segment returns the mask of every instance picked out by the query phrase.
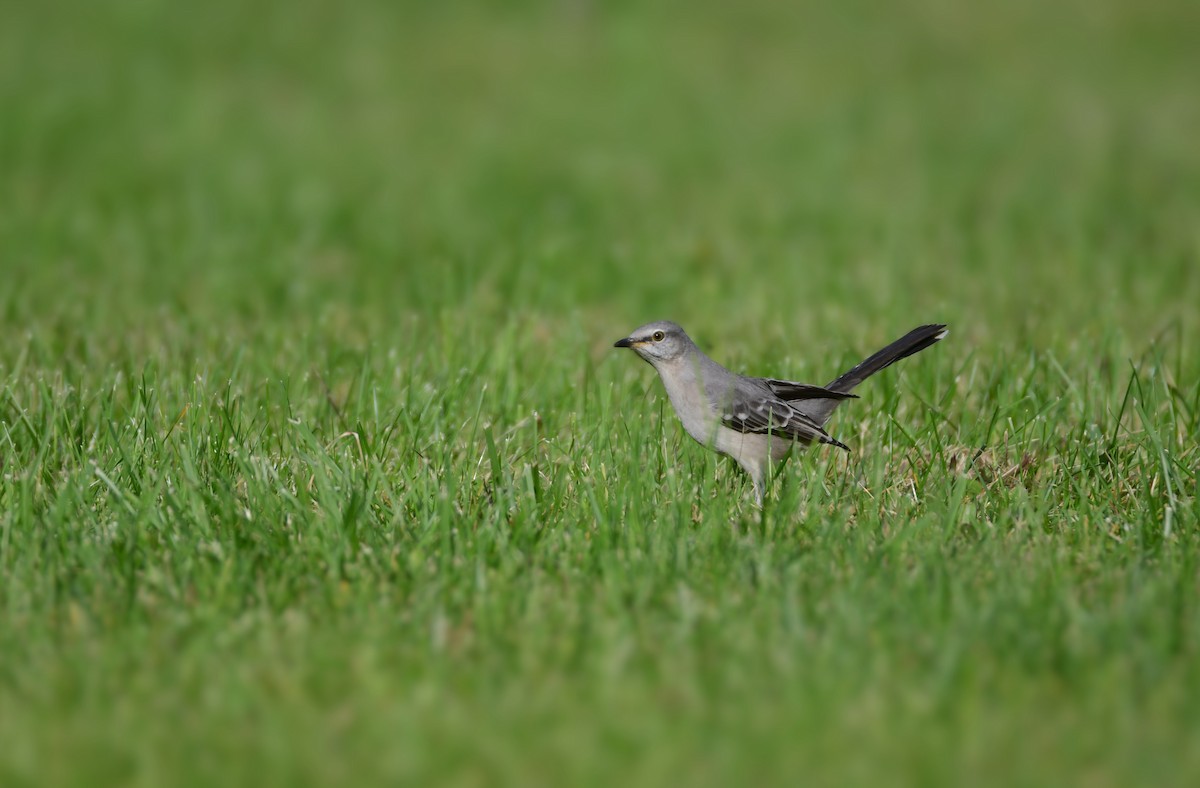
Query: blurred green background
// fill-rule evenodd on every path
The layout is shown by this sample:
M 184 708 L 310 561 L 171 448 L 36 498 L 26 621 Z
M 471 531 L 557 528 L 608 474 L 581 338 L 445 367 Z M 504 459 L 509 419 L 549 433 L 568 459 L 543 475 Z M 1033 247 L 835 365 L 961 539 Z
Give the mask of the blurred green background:
M 4 2 L 0 6 L 0 781 L 6 785 L 325 784 L 336 782 L 728 784 L 742 780 L 818 783 L 1188 785 L 1200 774 L 1196 450 L 1200 260 L 1200 6 L 1190 0 L 1005 2 L 438 2 Z M 682 439 L 650 370 L 610 345 L 635 325 L 675 318 L 716 358 L 739 370 L 822 382 L 918 322 L 950 322 L 951 340 L 879 378 L 835 425 L 857 453 L 792 461 L 773 511 L 755 513 L 739 475 Z
M 1195 212 L 1197 102 L 1193 3 L 1019 2 L 986 9 L 954 3 L 544 3 L 217 3 L 195 8 L 156 2 L 11 4 L 2 30 L 1 239 L 5 253 L 8 322 L 99 312 L 117 331 L 161 308 L 225 325 L 284 315 L 301 325 L 333 312 L 371 329 L 405 314 L 521 312 L 554 321 L 575 314 L 608 330 L 661 315 L 709 325 L 714 341 L 731 327 L 808 339 L 879 312 L 900 319 L 953 318 L 973 339 L 1034 330 L 1046 341 L 1071 341 L 1107 323 L 1144 338 L 1166 319 L 1190 318 L 1197 295 Z

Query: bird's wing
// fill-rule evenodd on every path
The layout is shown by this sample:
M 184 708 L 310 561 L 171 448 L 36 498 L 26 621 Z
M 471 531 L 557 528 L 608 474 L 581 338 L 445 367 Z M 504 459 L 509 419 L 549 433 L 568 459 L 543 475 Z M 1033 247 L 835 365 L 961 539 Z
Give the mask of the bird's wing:
M 814 385 L 784 380 L 766 378 L 762 380 L 778 398 L 787 401 L 791 401 L 815 399 L 827 399 L 840 400 L 854 398 L 858 396 L 847 392 L 840 392 Z
M 833 445 L 849 451 L 848 447 L 831 437 L 819 424 L 767 390 L 760 391 L 740 389 L 735 390 L 727 405 L 721 409 L 721 421 L 724 426 L 743 433 L 776 434 L 808 443 L 815 442 Z

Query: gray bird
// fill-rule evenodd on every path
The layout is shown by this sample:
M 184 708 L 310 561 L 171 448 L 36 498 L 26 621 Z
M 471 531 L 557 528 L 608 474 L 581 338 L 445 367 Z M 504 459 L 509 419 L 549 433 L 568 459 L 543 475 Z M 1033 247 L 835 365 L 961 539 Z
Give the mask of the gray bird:
M 701 351 L 677 323 L 659 320 L 642 326 L 613 345 L 619 348 L 629 348 L 654 367 L 660 375 L 674 409 L 688 434 L 702 445 L 733 458 L 752 479 L 758 503 L 763 501 L 767 473 L 773 464 L 785 459 L 794 444 L 826 443 L 848 451 L 848 447 L 829 435 L 823 426 L 842 399 L 858 398 L 849 392 L 868 377 L 899 360 L 928 348 L 949 334 L 945 324 L 921 325 L 872 355 L 824 387 L 778 379 L 741 376 L 721 366 Z

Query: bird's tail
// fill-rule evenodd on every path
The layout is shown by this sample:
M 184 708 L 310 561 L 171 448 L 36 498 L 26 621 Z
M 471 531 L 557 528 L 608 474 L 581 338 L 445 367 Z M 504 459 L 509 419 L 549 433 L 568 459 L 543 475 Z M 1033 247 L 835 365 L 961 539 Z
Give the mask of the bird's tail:
M 868 377 L 902 359 L 924 350 L 942 339 L 949 333 L 945 324 L 931 324 L 917 327 L 861 362 L 828 384 L 826 388 L 837 392 L 848 393 Z
M 917 327 L 864 360 L 828 384 L 825 388 L 840 393 L 847 394 L 867 378 L 892 364 L 927 348 L 944 338 L 949 333 L 945 324 L 930 324 Z M 823 424 L 841 400 L 825 399 L 806 402 L 803 409 L 806 414 Z

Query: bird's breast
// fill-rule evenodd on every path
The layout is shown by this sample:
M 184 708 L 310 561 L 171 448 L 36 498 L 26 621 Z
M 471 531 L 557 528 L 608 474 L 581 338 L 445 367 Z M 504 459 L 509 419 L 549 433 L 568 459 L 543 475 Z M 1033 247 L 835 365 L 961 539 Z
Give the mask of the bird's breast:
M 719 425 L 719 415 L 713 405 L 712 400 L 695 370 L 685 363 L 680 363 L 672 368 L 660 369 L 659 373 L 673 407 L 684 428 L 693 439 L 707 446 L 713 446 Z

